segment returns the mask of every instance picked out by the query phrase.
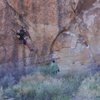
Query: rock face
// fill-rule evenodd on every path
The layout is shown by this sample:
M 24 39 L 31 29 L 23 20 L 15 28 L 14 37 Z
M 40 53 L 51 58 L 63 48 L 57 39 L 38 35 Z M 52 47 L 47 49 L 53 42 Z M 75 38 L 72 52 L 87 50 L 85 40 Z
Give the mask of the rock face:
M 49 56 L 51 52 L 53 52 L 53 56 L 59 57 L 58 62 L 61 67 L 61 69 L 79 69 L 84 68 L 92 63 L 100 64 L 100 56 L 99 58 L 100 52 L 100 35 L 99 37 L 100 29 L 99 31 L 100 25 L 100 1 L 98 0 L 0 0 L 0 63 L 2 67 L 5 64 L 9 65 L 10 64 L 14 64 L 14 66 L 18 65 L 16 66 L 24 65 L 28 66 L 40 61 L 41 60 L 45 60 L 47 56 Z M 32 41 L 32 43 L 34 47 L 37 51 L 37 53 L 33 52 L 32 52 L 25 46 L 18 41 L 15 36 L 15 32 L 20 29 L 21 26 L 25 26 L 28 31 L 29 31 Z

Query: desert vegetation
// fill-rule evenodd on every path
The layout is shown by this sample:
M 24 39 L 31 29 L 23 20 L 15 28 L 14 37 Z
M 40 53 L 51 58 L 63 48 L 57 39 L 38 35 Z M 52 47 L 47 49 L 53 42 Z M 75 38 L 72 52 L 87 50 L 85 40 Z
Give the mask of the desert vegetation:
M 49 73 L 47 67 L 48 66 L 41 66 L 43 67 L 38 67 L 37 70 L 32 70 L 32 68 L 27 69 L 27 73 L 22 75 L 20 75 L 20 77 L 17 81 L 11 74 L 2 78 L 0 85 L 0 100 L 99 100 L 100 98 L 100 74 L 99 72 L 95 72 L 93 75 L 92 72 L 73 72 L 69 72 L 61 76 L 60 76 L 58 72 L 56 75 L 52 75 L 52 73 Z M 17 75 L 20 73 L 18 71 Z M 19 76 L 16 76 L 16 78 L 19 77 Z

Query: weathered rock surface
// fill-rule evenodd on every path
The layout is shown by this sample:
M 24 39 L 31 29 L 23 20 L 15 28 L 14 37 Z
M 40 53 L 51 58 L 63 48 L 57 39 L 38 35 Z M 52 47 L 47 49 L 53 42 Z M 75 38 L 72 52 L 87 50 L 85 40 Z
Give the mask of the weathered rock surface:
M 12 62 L 15 66 L 17 61 L 17 65 L 29 65 L 45 59 L 47 59 L 43 57 L 49 55 L 52 50 L 54 54 L 53 56 L 59 57 L 58 62 L 61 67 L 61 69 L 78 69 L 85 68 L 91 64 L 92 63 L 100 64 L 100 34 L 99 36 L 100 30 L 100 0 L 0 0 L 0 62 L 1 66 L 3 64 Z M 20 29 L 20 26 L 25 26 L 29 32 L 31 36 L 32 40 L 32 43 L 37 51 L 37 53 L 31 52 L 30 51 L 27 47 L 19 43 L 15 36 L 15 32 L 19 29 Z

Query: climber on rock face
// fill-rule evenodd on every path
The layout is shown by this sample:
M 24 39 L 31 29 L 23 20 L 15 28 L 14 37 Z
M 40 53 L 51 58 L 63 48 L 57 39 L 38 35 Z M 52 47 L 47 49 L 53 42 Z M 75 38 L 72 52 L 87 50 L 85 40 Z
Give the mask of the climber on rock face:
M 17 31 L 16 35 L 19 40 L 20 40 L 25 46 L 26 44 L 31 51 L 34 49 L 32 49 L 30 43 L 31 45 L 31 38 L 28 32 L 25 28 L 25 27 L 22 26 L 20 30 Z
M 27 33 L 26 32 L 24 28 L 22 26 L 21 29 L 17 31 L 17 33 L 16 34 L 18 39 L 23 42 L 24 45 L 26 45 L 26 42 L 25 38 Z

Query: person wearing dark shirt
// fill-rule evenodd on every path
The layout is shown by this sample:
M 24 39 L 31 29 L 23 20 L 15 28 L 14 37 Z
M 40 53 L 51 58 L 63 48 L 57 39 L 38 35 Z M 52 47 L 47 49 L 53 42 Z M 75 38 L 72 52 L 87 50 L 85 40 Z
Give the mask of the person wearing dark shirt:
M 21 27 L 21 29 L 17 31 L 16 35 L 19 40 L 25 45 L 27 45 L 28 48 L 32 51 L 34 51 L 33 47 L 31 42 L 32 42 L 31 38 L 27 30 L 23 27 Z
M 25 37 L 28 36 L 28 35 L 25 29 L 22 27 L 21 30 L 19 30 L 16 34 L 18 39 L 23 42 L 24 45 L 26 45 L 26 42 Z

